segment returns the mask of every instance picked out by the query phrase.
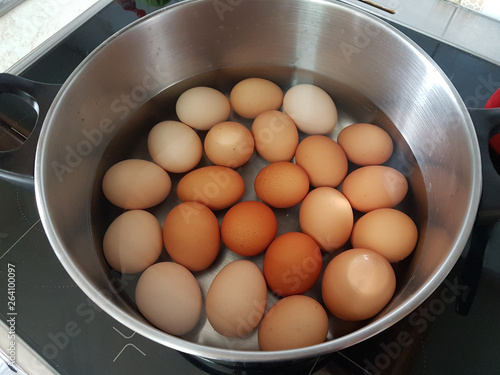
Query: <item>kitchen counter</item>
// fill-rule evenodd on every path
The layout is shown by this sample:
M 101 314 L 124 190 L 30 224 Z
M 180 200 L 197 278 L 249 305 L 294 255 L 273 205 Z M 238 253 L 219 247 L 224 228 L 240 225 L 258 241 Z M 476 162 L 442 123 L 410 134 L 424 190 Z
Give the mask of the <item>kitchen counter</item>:
M 64 0 L 25 0 L 5 14 L 0 17 L 0 72 L 8 72 L 16 74 L 46 52 L 93 15 L 113 0 L 80 0 L 76 1 Z

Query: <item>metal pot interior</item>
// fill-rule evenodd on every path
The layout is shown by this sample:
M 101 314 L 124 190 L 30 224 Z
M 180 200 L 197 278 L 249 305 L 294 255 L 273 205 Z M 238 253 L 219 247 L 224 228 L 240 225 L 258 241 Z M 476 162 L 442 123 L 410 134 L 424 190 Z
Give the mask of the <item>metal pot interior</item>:
M 385 329 L 411 312 L 441 283 L 462 252 L 474 221 L 481 189 L 479 150 L 471 120 L 457 93 L 437 66 L 413 43 L 386 24 L 351 7 L 328 1 L 266 0 L 242 1 L 225 12 L 213 5 L 218 2 L 194 0 L 169 7 L 142 19 L 105 42 L 82 63 L 63 86 L 47 115 L 36 156 L 35 185 L 40 215 L 49 239 L 62 264 L 84 292 L 111 316 L 135 331 L 155 341 L 186 353 L 217 360 L 239 362 L 270 362 L 312 357 L 353 345 Z M 372 122 L 386 129 L 395 141 L 395 152 L 389 163 L 407 176 L 411 190 L 401 207 L 416 220 L 420 233 L 417 248 L 409 259 L 394 265 L 398 278 L 397 291 L 389 305 L 373 319 L 355 324 L 343 322 L 331 317 L 329 340 L 323 344 L 301 349 L 266 353 L 257 351 L 256 333 L 245 339 L 227 339 L 214 335 L 204 317 L 194 332 L 180 338 L 163 333 L 144 320 L 136 308 L 133 297 L 138 275 L 122 275 L 110 270 L 102 255 L 102 238 L 109 222 L 121 212 L 106 202 L 99 185 L 105 172 L 114 162 L 131 157 L 149 158 L 145 141 L 149 129 L 161 120 L 175 119 L 175 100 L 185 89 L 198 85 L 209 85 L 227 92 L 239 80 L 253 75 L 273 80 L 285 90 L 296 83 L 314 83 L 328 91 L 339 108 L 339 124 L 330 136 L 335 139 L 342 128 L 355 122 Z M 236 256 L 225 251 L 207 271 L 196 275 L 204 293 L 218 270 Z M 256 155 L 241 170 L 247 185 L 244 199 L 253 199 L 253 177 L 265 163 Z M 278 213 L 278 219 L 283 230 L 298 230 L 297 224 L 286 218 L 299 212 L 294 208 Z M 152 210 L 161 222 L 176 201 L 174 193 L 166 201 Z M 320 297 L 318 285 L 308 294 Z M 324 265 L 336 254 L 325 254 Z M 174 184 L 181 176 L 172 176 Z M 261 266 L 262 257 L 254 260 Z M 269 303 L 277 299 L 270 294 Z

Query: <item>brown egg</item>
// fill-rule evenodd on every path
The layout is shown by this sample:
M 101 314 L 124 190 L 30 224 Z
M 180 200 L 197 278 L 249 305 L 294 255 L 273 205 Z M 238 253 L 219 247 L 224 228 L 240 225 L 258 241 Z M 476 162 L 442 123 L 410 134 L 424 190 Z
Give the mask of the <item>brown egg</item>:
M 261 271 L 253 262 L 246 260 L 236 260 L 225 266 L 216 276 L 209 288 L 206 298 L 206 309 L 207 319 L 215 330 L 222 335 L 229 337 L 244 337 L 251 333 L 257 326 L 261 320 L 266 308 L 267 298 L 267 289 L 264 277 Z
M 137 306 L 146 319 L 160 329 L 168 333 L 175 335 L 183 335 L 194 329 L 198 323 L 202 312 L 202 296 L 200 288 L 194 276 L 184 267 L 178 264 L 171 262 L 161 262 L 153 265 L 146 269 L 139 279 L 137 285 L 135 293 Z
M 341 248 L 349 239 L 353 225 L 353 212 L 351 206 L 345 196 L 336 189 L 329 187 L 320 187 L 313 190 L 306 196 L 301 205 L 299 212 L 299 219 L 301 230 L 315 240 L 323 251 L 332 251 Z
M 383 129 L 373 124 L 361 123 L 357 123 L 344 128 L 339 134 L 337 140 L 338 144 L 343 148 L 349 160 L 354 163 L 361 166 L 382 164 L 390 158 L 393 152 L 393 144 L 392 139 L 388 133 Z
M 236 168 L 246 163 L 252 155 L 254 150 L 254 140 L 250 131 L 244 126 L 236 122 L 229 121 L 218 124 L 211 128 L 206 135 L 204 143 L 204 149 L 207 156 L 211 162 L 217 165 Z
M 362 216 L 354 225 L 351 238 L 352 247 L 370 249 L 375 251 L 384 256 L 390 262 L 397 262 L 405 258 L 412 252 L 416 245 L 418 237 L 417 227 L 411 218 L 403 212 L 394 209 L 386 208 L 371 211 Z
M 281 235 L 273 240 L 266 251 L 264 260 L 263 269 L 267 284 L 275 293 L 281 296 L 286 296 L 294 294 L 302 294 L 311 288 L 319 278 L 322 267 L 322 255 L 318 245 L 313 239 L 304 233 L 296 232 L 289 232 Z
M 349 201 L 354 209 L 365 212 L 380 208 L 392 208 L 401 202 L 405 197 L 408 191 L 408 183 L 403 174 L 393 168 L 385 166 L 366 166 L 355 170 L 347 175 L 342 185 L 342 191 Z
M 336 316 L 344 320 L 351 321 L 365 320 L 374 316 L 384 308 L 393 296 L 396 284 L 395 274 L 390 264 L 383 256 L 372 250 L 356 248 L 345 251 L 333 258 L 325 269 L 322 281 L 322 296 L 327 309 Z
M 121 208 L 128 209 L 144 209 L 152 207 L 162 202 L 169 195 L 171 188 L 171 180 L 166 171 L 156 164 L 149 161 L 136 159 L 129 159 L 120 162 L 114 165 L 105 173 L 102 184 L 102 190 L 107 199 L 113 204 Z
M 305 171 L 300 167 L 295 164 L 288 162 L 275 162 L 263 168 L 256 177 L 254 183 L 254 187 L 257 197 L 261 200 L 273 207 L 280 208 L 284 208 L 291 207 L 299 203 L 305 197 L 309 190 L 309 180 Z
M 106 259 L 112 268 L 122 273 L 136 273 L 141 272 L 154 263 L 160 255 L 163 248 L 162 229 L 160 224 L 156 217 L 147 211 L 139 210 L 132 210 L 125 212 L 116 218 L 108 228 L 104 236 L 103 243 L 103 251 Z
M 189 201 L 193 201 L 202 203 L 213 210 L 219 210 L 227 208 L 236 203 L 242 196 L 245 190 L 245 186 L 244 181 L 240 174 L 228 167 L 216 166 L 207 166 L 192 171 L 185 175 L 178 183 L 176 192 L 180 200 L 184 202 Z
M 287 115 L 279 111 L 272 110 L 264 112 L 257 116 L 253 122 L 251 130 L 255 140 L 255 147 L 257 151 L 263 158 L 269 162 L 284 161 L 290 161 L 294 156 L 299 140 L 298 130 L 292 119 Z
M 268 351 L 287 350 L 301 348 L 323 343 L 327 336 L 329 327 L 327 314 L 321 304 L 314 299 L 310 297 L 302 295 L 294 295 L 283 298 L 271 307 L 264 317 L 259 328 L 258 336 L 259 346 L 261 350 Z
M 277 231 L 277 220 L 275 214 L 268 206 L 263 203 L 255 201 L 245 201 L 237 204 L 230 208 L 223 218 L 221 225 L 221 235 L 223 243 L 232 251 L 243 256 L 251 256 L 256 255 L 264 251 L 275 238 Z
M 191 271 L 200 271 L 211 265 L 218 255 L 220 248 L 220 230 L 218 220 L 212 211 L 203 204 L 195 202 L 184 202 L 173 208 L 168 214 L 165 220 L 163 228 L 163 239 L 165 247 L 168 253 L 174 261 L 186 267 Z
M 281 107 L 283 100 L 284 94 L 280 87 L 268 80 L 260 78 L 248 78 L 236 84 L 231 91 L 230 96 L 230 102 L 232 107 L 236 113 L 245 118 L 252 119 L 256 118 L 260 114 L 269 110 L 276 110 Z
M 311 185 L 315 187 L 325 186 L 336 187 L 341 183 L 347 174 L 348 166 L 347 158 L 342 148 L 332 139 L 322 135 L 314 135 L 306 138 L 300 142 L 297 148 L 295 156 L 295 162 L 305 170 L 309 178 Z

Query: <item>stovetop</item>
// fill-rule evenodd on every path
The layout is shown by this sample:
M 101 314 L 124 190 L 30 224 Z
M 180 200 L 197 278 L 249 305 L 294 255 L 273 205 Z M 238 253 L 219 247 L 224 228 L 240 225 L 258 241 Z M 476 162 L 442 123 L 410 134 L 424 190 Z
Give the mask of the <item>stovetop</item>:
M 79 289 L 60 264 L 46 238 L 37 212 L 33 189 L 0 180 L 0 314 L 8 329 L 13 326 L 15 335 L 24 341 L 58 373 L 75 375 L 84 374 L 158 374 L 255 373 L 218 366 L 164 347 L 138 335 L 109 316 L 98 307 Z M 496 225 L 487 248 L 478 289 L 469 312 L 464 315 L 457 313 L 457 297 L 463 289 L 460 279 L 466 261 L 467 249 L 441 286 L 419 308 L 384 332 L 357 345 L 312 361 L 306 367 L 276 370 L 272 373 L 332 374 L 500 374 L 500 227 Z M 68 76 L 91 51 L 112 34 L 138 18 L 137 9 L 126 10 L 134 1 L 114 1 L 19 75 L 34 80 L 49 83 L 63 83 Z M 469 108 L 480 108 L 500 85 L 500 67 L 416 32 L 397 26 L 429 54 L 450 78 Z M 31 362 L 31 373 L 43 373 L 40 367 Z M 158 8 L 142 5 L 148 13 Z

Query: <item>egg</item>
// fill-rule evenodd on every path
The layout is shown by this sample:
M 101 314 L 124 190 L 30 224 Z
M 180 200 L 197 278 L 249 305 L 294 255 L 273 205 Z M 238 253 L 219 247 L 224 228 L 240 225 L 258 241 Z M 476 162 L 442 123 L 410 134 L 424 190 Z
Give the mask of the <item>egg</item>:
M 406 214 L 398 210 L 387 208 L 383 208 L 368 212 L 356 221 L 354 225 L 351 237 L 351 242 L 353 247 L 365 248 L 373 250 L 384 256 L 390 262 L 397 262 L 407 257 L 412 252 L 416 245 L 418 237 L 418 233 L 417 228 L 413 220 Z
M 302 295 L 294 295 L 283 298 L 271 307 L 262 320 L 258 333 L 258 340 L 260 349 L 266 351 L 288 350 L 302 348 L 322 343 L 326 340 L 329 328 L 327 313 L 320 303 L 310 297 Z
M 263 266 L 263 271 L 269 288 L 275 293 L 281 296 L 286 296 L 294 294 L 302 294 L 311 288 L 319 278 L 322 267 L 322 255 L 318 245 L 313 239 L 304 233 L 296 232 L 287 232 L 277 237 L 269 246 L 265 254 Z
M 271 81 L 260 78 L 248 78 L 237 83 L 230 92 L 230 103 L 235 112 L 242 117 L 249 119 L 253 119 L 263 112 L 270 110 L 276 110 L 280 108 L 282 104 L 284 95 L 280 87 Z
M 255 201 L 245 201 L 237 204 L 230 208 L 224 216 L 221 225 L 221 235 L 223 243 L 232 251 L 237 254 L 244 256 L 254 256 L 266 250 L 277 234 L 277 220 L 275 214 L 268 206 L 263 203 Z
M 252 262 L 247 260 L 236 260 L 226 265 L 216 276 L 210 285 L 206 298 L 206 313 L 208 321 L 215 330 L 222 335 L 228 337 L 243 337 L 248 335 L 257 327 L 261 320 L 266 308 L 267 298 L 267 290 L 265 280 L 263 275 L 259 268 Z
M 125 212 L 116 218 L 110 225 L 105 233 L 103 240 L 103 250 L 106 260 L 112 268 L 122 273 L 131 274 L 141 272 L 153 264 L 159 257 L 163 249 L 162 230 L 161 226 L 157 218 L 147 211 L 139 210 L 131 210 Z
M 205 269 L 213 263 L 219 252 L 221 243 L 220 240 L 220 230 L 219 223 L 214 213 L 207 207 L 201 203 L 193 202 L 183 202 L 172 209 L 165 218 L 163 229 L 163 240 L 167 252 L 174 261 L 186 267 L 191 271 L 200 271 Z
M 212 210 L 219 210 L 227 208 L 235 204 L 243 196 L 245 189 L 245 184 L 241 175 L 232 169 L 227 167 L 217 166 L 206 166 L 192 171 L 182 177 L 177 186 L 176 192 L 180 200 L 184 202 L 189 201 L 193 201 L 203 203 Z
M 355 248 L 345 251 L 333 258 L 325 269 L 322 281 L 322 298 L 328 310 L 333 314 L 341 319 L 349 321 L 359 321 L 373 317 L 385 307 L 395 293 L 396 279 L 395 274 L 390 264 L 383 256 L 372 250 Z
M 396 169 L 386 166 L 364 166 L 348 174 L 342 185 L 342 191 L 349 201 L 354 209 L 362 212 L 366 212 L 380 208 L 391 208 L 399 204 L 405 197 L 408 191 L 408 183 L 404 175 Z
M 169 172 L 178 173 L 182 173 L 192 170 L 200 161 L 202 156 L 203 148 L 201 140 L 196 132 L 188 126 L 178 121 L 163 121 L 154 126 L 151 130 L 148 136 L 148 149 L 153 161 Z
M 309 180 L 305 171 L 299 166 L 290 162 L 274 162 L 263 168 L 257 175 L 254 181 L 254 187 L 257 197 L 264 202 L 275 208 L 286 208 L 291 207 L 299 203 L 305 197 L 309 190 Z
M 180 95 L 176 103 L 176 113 L 180 121 L 197 130 L 208 130 L 215 125 L 228 119 L 231 111 L 231 107 L 228 99 L 223 93 L 213 88 L 201 86 L 191 88 Z
M 309 84 L 301 84 L 291 87 L 286 93 L 283 100 L 283 111 L 290 116 L 300 130 L 307 134 L 327 134 L 333 131 L 337 123 L 337 109 L 333 100 L 326 91 L 315 85 Z
M 254 137 L 255 143 L 255 148 L 259 155 L 269 162 L 284 161 L 290 161 L 294 156 L 299 140 L 298 130 L 292 119 L 287 115 L 282 112 L 274 110 L 270 110 L 259 114 L 252 123 L 251 131 Z
M 184 267 L 178 264 L 171 262 L 161 262 L 153 265 L 148 268 L 141 274 L 136 287 L 135 296 L 138 309 L 148 321 L 160 329 L 170 334 L 177 335 L 183 335 L 193 330 L 199 322 L 202 310 L 202 296 L 200 288 L 194 276 Z
M 152 207 L 162 202 L 169 194 L 172 186 L 170 177 L 166 171 L 154 163 L 149 161 L 137 159 L 128 159 L 117 163 L 107 170 L 103 178 L 102 185 L 102 189 L 105 196 L 111 203 L 118 207 L 126 209 L 144 209 Z
M 348 126 L 340 131 L 337 140 L 338 144 L 342 147 L 349 160 L 354 163 L 361 166 L 372 165 L 377 165 L 385 163 L 391 156 L 393 152 L 393 141 L 389 134 L 383 129 L 375 125 L 366 123 L 357 123 Z
M 318 244 L 322 250 L 327 252 L 339 249 L 349 240 L 353 226 L 354 218 L 353 212 L 350 204 L 346 197 L 336 189 L 329 187 L 319 187 L 311 191 L 304 199 L 299 210 L 299 220 L 301 231 L 313 238 Z
M 217 165 L 235 168 L 239 167 L 246 163 L 252 155 L 254 150 L 254 140 L 250 130 L 243 125 L 239 123 L 231 121 L 227 121 L 218 124 L 211 128 L 206 135 L 204 142 L 204 149 L 207 156 L 210 161 Z
M 336 187 L 342 182 L 346 175 L 348 170 L 348 163 L 347 158 L 342 148 L 332 139 L 322 135 L 313 135 L 306 138 L 300 142 L 296 150 L 295 159 L 295 163 L 305 170 L 309 178 L 311 185 L 315 187 L 325 186 Z

